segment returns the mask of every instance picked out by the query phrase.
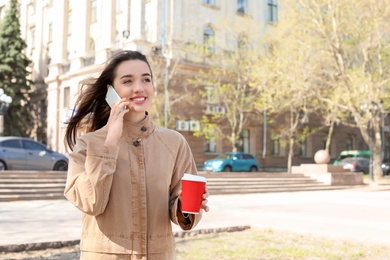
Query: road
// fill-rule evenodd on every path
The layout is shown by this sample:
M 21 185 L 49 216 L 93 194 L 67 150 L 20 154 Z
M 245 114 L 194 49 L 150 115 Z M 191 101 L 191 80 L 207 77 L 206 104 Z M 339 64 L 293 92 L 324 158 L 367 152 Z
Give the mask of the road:
M 301 192 L 271 193 L 232 195 L 220 195 L 210 196 L 209 200 L 210 212 L 206 213 L 196 229 L 203 229 L 242 226 L 248 225 L 257 228 L 266 228 L 315 234 L 332 238 L 340 238 L 352 240 L 379 243 L 388 243 L 390 236 L 390 185 L 385 188 L 365 188 L 342 190 Z M 63 200 L 48 201 L 0 202 L 0 246 L 5 245 L 58 241 L 79 240 L 81 228 L 81 213 L 67 201 Z M 174 231 L 179 231 L 178 227 L 174 225 Z

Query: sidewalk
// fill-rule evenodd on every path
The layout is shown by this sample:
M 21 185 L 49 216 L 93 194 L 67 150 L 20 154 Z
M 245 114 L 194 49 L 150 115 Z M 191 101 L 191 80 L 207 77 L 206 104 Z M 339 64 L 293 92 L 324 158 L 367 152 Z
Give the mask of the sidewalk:
M 243 226 L 250 226 L 254 228 L 266 228 L 318 234 L 335 238 L 341 238 L 366 241 L 364 242 L 387 243 L 390 232 L 390 226 L 388 222 L 390 218 L 390 186 L 372 187 L 368 186 L 363 188 L 353 188 L 345 190 L 274 193 L 231 195 L 220 195 L 210 196 L 209 200 L 210 212 L 204 213 L 204 217 L 195 230 L 204 229 L 212 229 Z M 0 247 L 11 245 L 61 241 L 76 241 L 80 239 L 81 225 L 81 213 L 66 200 L 55 200 L 51 201 L 0 202 Z M 179 227 L 174 225 L 173 232 L 181 231 Z

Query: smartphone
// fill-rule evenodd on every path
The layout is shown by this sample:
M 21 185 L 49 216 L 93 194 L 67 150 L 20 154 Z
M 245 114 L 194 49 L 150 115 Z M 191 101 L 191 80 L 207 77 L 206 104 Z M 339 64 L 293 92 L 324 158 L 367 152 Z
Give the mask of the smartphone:
M 119 100 L 121 99 L 117 92 L 115 90 L 110 84 L 105 98 L 106 100 L 106 101 L 110 107 Z

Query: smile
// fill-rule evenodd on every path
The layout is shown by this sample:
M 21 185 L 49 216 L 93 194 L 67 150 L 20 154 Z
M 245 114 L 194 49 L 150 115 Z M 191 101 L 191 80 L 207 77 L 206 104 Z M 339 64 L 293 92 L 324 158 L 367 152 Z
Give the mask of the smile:
M 137 98 L 132 98 L 129 100 L 138 102 L 146 100 L 146 97 L 135 97 Z

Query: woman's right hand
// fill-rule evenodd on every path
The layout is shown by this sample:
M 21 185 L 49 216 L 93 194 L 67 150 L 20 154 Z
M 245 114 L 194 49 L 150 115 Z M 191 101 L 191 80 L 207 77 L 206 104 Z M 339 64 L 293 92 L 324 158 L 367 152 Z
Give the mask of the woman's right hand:
M 107 146 L 115 146 L 117 145 L 122 134 L 123 128 L 123 118 L 126 113 L 129 112 L 128 106 L 130 105 L 130 101 L 126 101 L 126 98 L 122 98 L 111 106 L 111 109 L 109 118 L 107 124 L 108 131 L 104 145 Z

